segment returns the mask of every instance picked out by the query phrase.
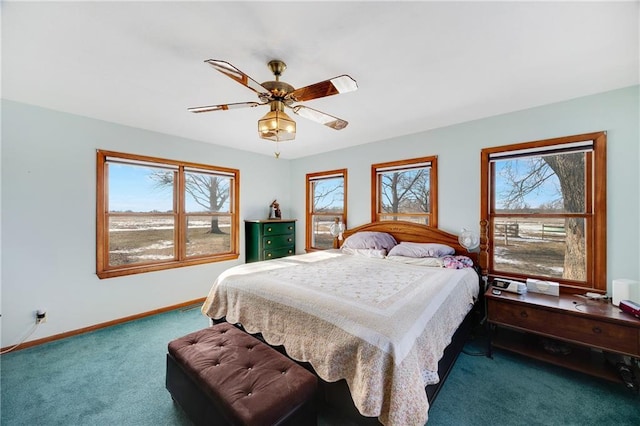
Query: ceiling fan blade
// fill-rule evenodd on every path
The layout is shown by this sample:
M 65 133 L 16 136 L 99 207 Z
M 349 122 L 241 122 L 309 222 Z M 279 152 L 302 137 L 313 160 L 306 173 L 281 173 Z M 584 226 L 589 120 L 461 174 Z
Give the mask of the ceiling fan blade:
M 303 117 L 324 125 L 333 129 L 338 130 L 344 129 L 348 124 L 348 122 L 339 118 L 311 108 L 300 105 L 296 105 L 298 106 L 291 107 L 294 113 Z
M 348 75 L 342 75 L 337 77 L 297 89 L 287 95 L 286 98 L 298 102 L 306 101 L 333 95 L 354 91 L 358 88 L 356 81 Z
M 224 74 L 260 95 L 270 97 L 270 91 L 234 66 L 227 62 L 220 60 L 209 59 L 204 61 L 220 72 Z
M 223 104 L 218 105 L 206 106 L 194 107 L 188 108 L 188 111 L 195 113 L 209 112 L 213 111 L 234 109 L 238 108 L 251 107 L 255 107 L 265 105 L 257 102 L 243 102 L 239 103 Z

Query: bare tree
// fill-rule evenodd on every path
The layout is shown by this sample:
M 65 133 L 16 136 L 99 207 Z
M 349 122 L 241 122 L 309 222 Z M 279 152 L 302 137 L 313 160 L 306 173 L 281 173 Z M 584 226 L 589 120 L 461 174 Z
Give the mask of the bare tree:
M 204 208 L 208 212 L 218 212 L 228 200 L 230 195 L 229 190 L 229 180 L 225 178 L 218 176 L 201 173 L 185 173 L 185 190 L 197 204 Z M 156 182 L 156 186 L 160 187 L 173 186 L 174 182 L 174 173 L 171 171 L 156 171 L 149 176 Z M 211 227 L 209 232 L 213 234 L 225 234 L 219 227 L 217 216 L 211 216 Z
M 429 202 L 430 195 L 429 186 L 429 169 L 417 169 L 410 171 L 401 171 L 383 174 L 381 180 L 382 189 L 381 191 L 383 211 L 386 213 L 397 213 L 402 210 L 413 211 L 428 212 L 430 207 Z
M 502 175 L 510 184 L 509 188 L 500 195 L 506 209 L 513 210 L 526 208 L 525 196 L 541 189 L 542 186 L 556 175 L 560 186 L 555 189 L 557 198 L 546 203 L 543 207 L 556 212 L 581 213 L 585 212 L 585 158 L 583 153 L 569 153 L 565 154 L 530 158 L 526 161 L 520 160 L 517 164 L 524 165 L 524 169 L 516 170 L 513 161 L 505 162 L 505 166 L 502 170 Z M 566 239 L 563 277 L 567 279 L 586 280 L 586 272 L 585 231 L 583 218 L 567 217 L 565 221 L 565 231 Z
M 314 185 L 313 196 L 313 212 L 331 212 L 333 206 L 338 205 L 342 208 L 344 193 L 344 179 L 340 179 L 340 183 L 336 185 Z

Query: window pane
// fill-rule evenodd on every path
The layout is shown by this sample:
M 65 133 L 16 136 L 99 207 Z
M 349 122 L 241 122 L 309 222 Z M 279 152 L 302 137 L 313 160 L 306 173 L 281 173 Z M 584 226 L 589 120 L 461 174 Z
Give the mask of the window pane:
M 327 213 L 340 214 L 343 212 L 344 204 L 344 178 L 342 176 L 312 181 L 313 195 L 313 213 Z
M 175 258 L 174 243 L 174 231 L 175 225 L 173 216 L 135 216 L 118 216 L 109 218 L 109 265 L 114 266 L 155 261 L 171 260 Z
M 330 232 L 330 227 L 334 222 L 335 217 L 312 215 L 312 247 L 320 249 L 329 249 L 333 248 L 333 243 L 334 239 Z
M 494 243 L 493 269 L 497 272 L 506 272 L 524 275 L 533 275 L 582 281 L 586 280 L 586 271 L 585 220 L 581 218 L 554 219 L 548 218 L 519 218 L 500 217 L 495 220 L 492 238 Z
M 185 172 L 186 206 L 187 213 L 213 212 L 219 212 L 230 213 L 230 185 L 232 178 L 228 177 L 205 173 L 189 172 Z
M 186 246 L 187 256 L 201 256 L 222 253 L 227 253 L 231 251 L 231 216 L 199 216 L 189 215 L 187 221 L 187 242 Z
M 430 197 L 430 167 L 391 172 L 385 172 L 380 174 L 380 186 L 379 190 L 381 213 L 390 213 L 394 212 L 407 213 L 428 213 L 430 209 L 429 201 Z
M 503 160 L 494 162 L 495 172 L 495 213 L 585 213 L 585 157 L 586 153 L 578 152 Z M 561 172 L 563 181 L 558 178 L 556 171 Z
M 429 216 L 415 216 L 407 215 L 409 216 L 399 215 L 380 215 L 380 221 L 394 221 L 398 220 L 403 221 L 407 221 L 427 225 L 429 225 Z
M 108 204 L 110 212 L 173 212 L 173 196 L 174 172 L 166 169 L 127 164 L 109 163 L 108 168 Z

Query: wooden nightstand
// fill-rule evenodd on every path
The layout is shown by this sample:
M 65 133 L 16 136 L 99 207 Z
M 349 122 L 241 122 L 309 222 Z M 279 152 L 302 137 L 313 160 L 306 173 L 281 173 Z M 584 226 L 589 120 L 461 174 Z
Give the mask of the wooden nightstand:
M 246 263 L 279 258 L 295 254 L 295 219 L 284 219 L 270 220 L 245 220 L 245 237 Z
M 487 321 L 490 326 L 489 341 L 489 356 L 493 346 L 525 355 L 530 357 L 617 382 L 621 381 L 615 370 L 605 362 L 602 350 L 629 356 L 636 358 L 640 357 L 640 320 L 612 305 L 607 301 L 590 300 L 576 295 L 562 294 L 558 297 L 532 293 L 520 295 L 503 291 L 500 295 L 494 295 L 490 286 L 485 295 L 488 313 Z M 545 351 L 539 337 L 546 337 L 563 341 L 569 344 L 572 353 L 566 355 L 554 354 Z

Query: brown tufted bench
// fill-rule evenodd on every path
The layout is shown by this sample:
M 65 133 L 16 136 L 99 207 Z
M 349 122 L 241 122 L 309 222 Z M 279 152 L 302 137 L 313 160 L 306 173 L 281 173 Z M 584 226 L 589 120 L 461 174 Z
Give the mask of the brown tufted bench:
M 313 400 L 317 384 L 316 376 L 274 349 L 250 335 L 227 323 L 221 323 L 176 339 L 168 344 L 166 386 L 172 397 L 196 425 L 316 425 L 316 414 Z

